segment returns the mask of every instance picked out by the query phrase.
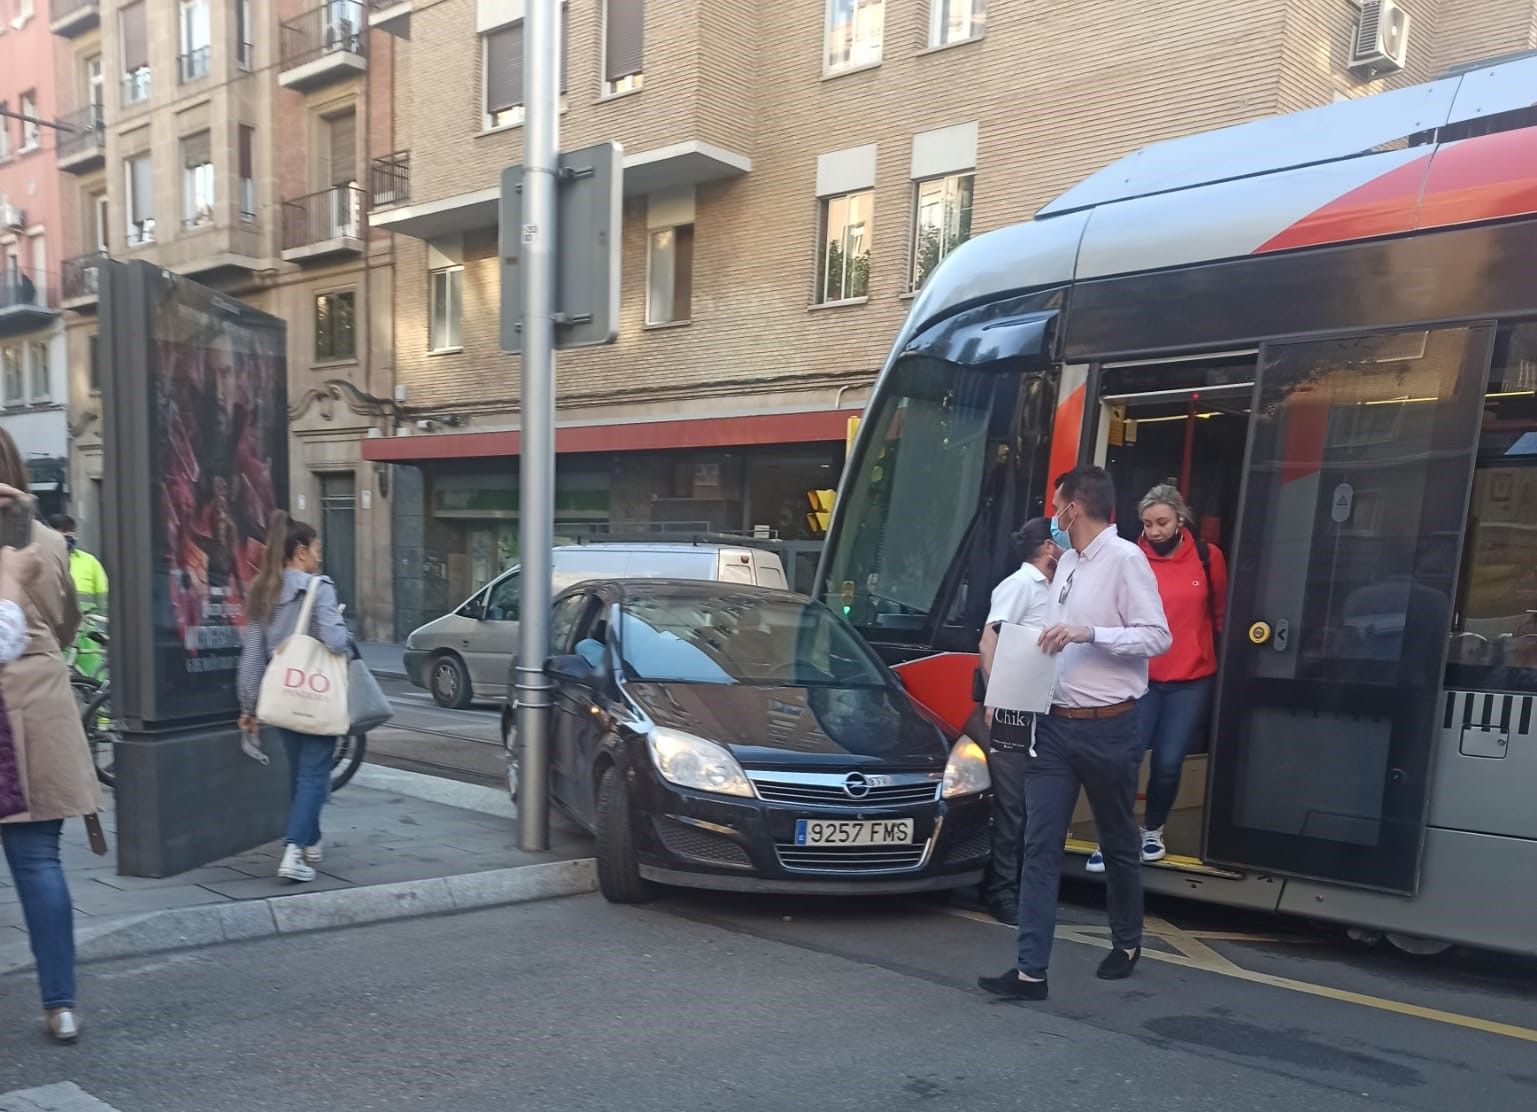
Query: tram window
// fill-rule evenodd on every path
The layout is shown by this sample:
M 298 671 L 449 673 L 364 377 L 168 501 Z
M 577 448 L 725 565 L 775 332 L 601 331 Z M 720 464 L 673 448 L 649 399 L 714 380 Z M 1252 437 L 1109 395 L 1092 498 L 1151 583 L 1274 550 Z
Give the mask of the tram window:
M 1475 472 L 1461 572 L 1448 656 L 1447 685 L 1458 689 L 1537 691 L 1537 322 L 1502 327 L 1497 336 Z

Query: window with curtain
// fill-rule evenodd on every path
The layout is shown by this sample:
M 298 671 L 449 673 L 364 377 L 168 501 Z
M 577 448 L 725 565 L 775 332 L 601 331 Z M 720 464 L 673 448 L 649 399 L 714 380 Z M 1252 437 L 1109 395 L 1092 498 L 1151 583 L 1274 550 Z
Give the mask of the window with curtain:
M 520 20 L 482 34 L 482 65 L 484 98 L 483 128 L 489 130 L 521 124 L 524 116 L 524 22 Z M 559 92 L 563 97 L 567 87 L 568 59 L 567 12 L 563 3 L 558 37 L 561 51 Z
M 431 309 L 429 328 L 429 350 L 436 352 L 456 350 L 462 346 L 461 334 L 463 266 L 454 266 L 434 270 L 430 273 Z
M 644 0 L 606 0 L 604 34 L 604 91 L 607 96 L 641 89 L 644 81 L 644 31 L 645 9 Z
M 37 149 L 40 145 L 41 130 L 37 114 L 37 100 L 35 92 L 30 91 L 20 95 L 19 109 L 24 118 L 21 123 L 22 141 L 20 152 L 24 153 Z
M 49 364 L 49 347 L 46 341 L 34 341 L 29 345 L 30 383 L 30 400 L 35 403 L 51 400 L 51 370 Z
M 155 215 L 151 156 L 147 152 L 127 159 L 125 166 L 126 189 L 128 194 L 127 215 L 127 238 L 130 246 L 155 242 Z
M 254 173 L 254 127 L 240 124 L 237 153 L 238 165 L 237 169 L 239 182 L 240 216 L 243 222 L 254 222 L 256 218 L 256 195 Z
M 24 380 L 21 362 L 21 349 L 16 347 L 8 347 L 0 350 L 0 370 L 4 370 L 0 377 L 3 381 L 4 393 L 4 404 L 9 407 L 24 404 Z
M 211 154 L 210 133 L 206 131 L 182 138 L 181 142 L 182 160 L 183 226 L 192 227 L 210 223 L 214 220 L 214 171 Z
M 827 0 L 824 69 L 829 73 L 878 64 L 882 57 L 884 18 L 884 0 Z
M 986 10 L 986 0 L 931 0 L 930 46 L 941 46 L 980 38 L 985 30 Z
M 179 12 L 180 39 L 179 80 L 184 83 L 207 76 L 210 68 L 211 54 L 211 30 L 208 0 L 181 0 Z
M 119 14 L 123 72 L 123 100 L 125 104 L 136 104 L 148 99 L 150 91 L 150 74 L 145 0 L 138 0 L 121 9 Z

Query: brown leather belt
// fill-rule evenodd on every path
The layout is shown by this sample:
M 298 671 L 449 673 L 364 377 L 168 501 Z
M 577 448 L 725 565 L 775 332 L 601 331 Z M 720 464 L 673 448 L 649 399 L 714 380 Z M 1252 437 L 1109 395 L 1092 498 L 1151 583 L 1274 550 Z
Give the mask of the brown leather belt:
M 1082 708 L 1053 705 L 1050 709 L 1050 715 L 1074 719 L 1100 719 L 1117 717 L 1130 711 L 1136 707 L 1136 700 L 1128 700 L 1104 706 Z

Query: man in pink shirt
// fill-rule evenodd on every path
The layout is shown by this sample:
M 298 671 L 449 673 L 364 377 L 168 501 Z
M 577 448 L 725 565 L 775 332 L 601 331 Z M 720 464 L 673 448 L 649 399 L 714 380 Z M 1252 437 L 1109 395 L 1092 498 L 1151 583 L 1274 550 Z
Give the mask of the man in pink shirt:
M 1029 1000 L 1045 1000 L 1064 844 L 1080 788 L 1086 792 L 1097 826 L 1106 865 L 1112 949 L 1097 971 L 1102 980 L 1130 977 L 1141 951 L 1143 911 L 1138 828 L 1133 809 L 1142 754 L 1135 704 L 1148 688 L 1148 660 L 1167 651 L 1173 643 L 1153 572 L 1139 547 L 1120 538 L 1110 520 L 1115 502 L 1113 481 L 1101 467 L 1079 467 L 1059 478 L 1054 497 L 1052 529 L 1064 552 L 1055 574 L 1042 649 L 1061 655 L 1050 712 L 1038 718 L 1035 749 L 1025 773 L 1026 827 L 1020 882 L 1018 965 L 998 977 L 979 977 L 978 986 L 996 995 Z

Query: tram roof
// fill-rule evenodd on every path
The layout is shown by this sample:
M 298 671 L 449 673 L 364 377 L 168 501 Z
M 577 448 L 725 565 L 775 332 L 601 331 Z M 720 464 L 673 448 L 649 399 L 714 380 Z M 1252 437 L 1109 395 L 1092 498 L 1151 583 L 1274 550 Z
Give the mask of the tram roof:
M 1039 209 L 1034 219 L 983 234 L 955 249 L 927 281 L 912 308 L 904 335 L 960 306 L 997 294 L 1092 279 L 1537 213 L 1537 58 L 1537 53 L 1475 67 L 1427 83 L 1149 145 L 1097 172 Z

